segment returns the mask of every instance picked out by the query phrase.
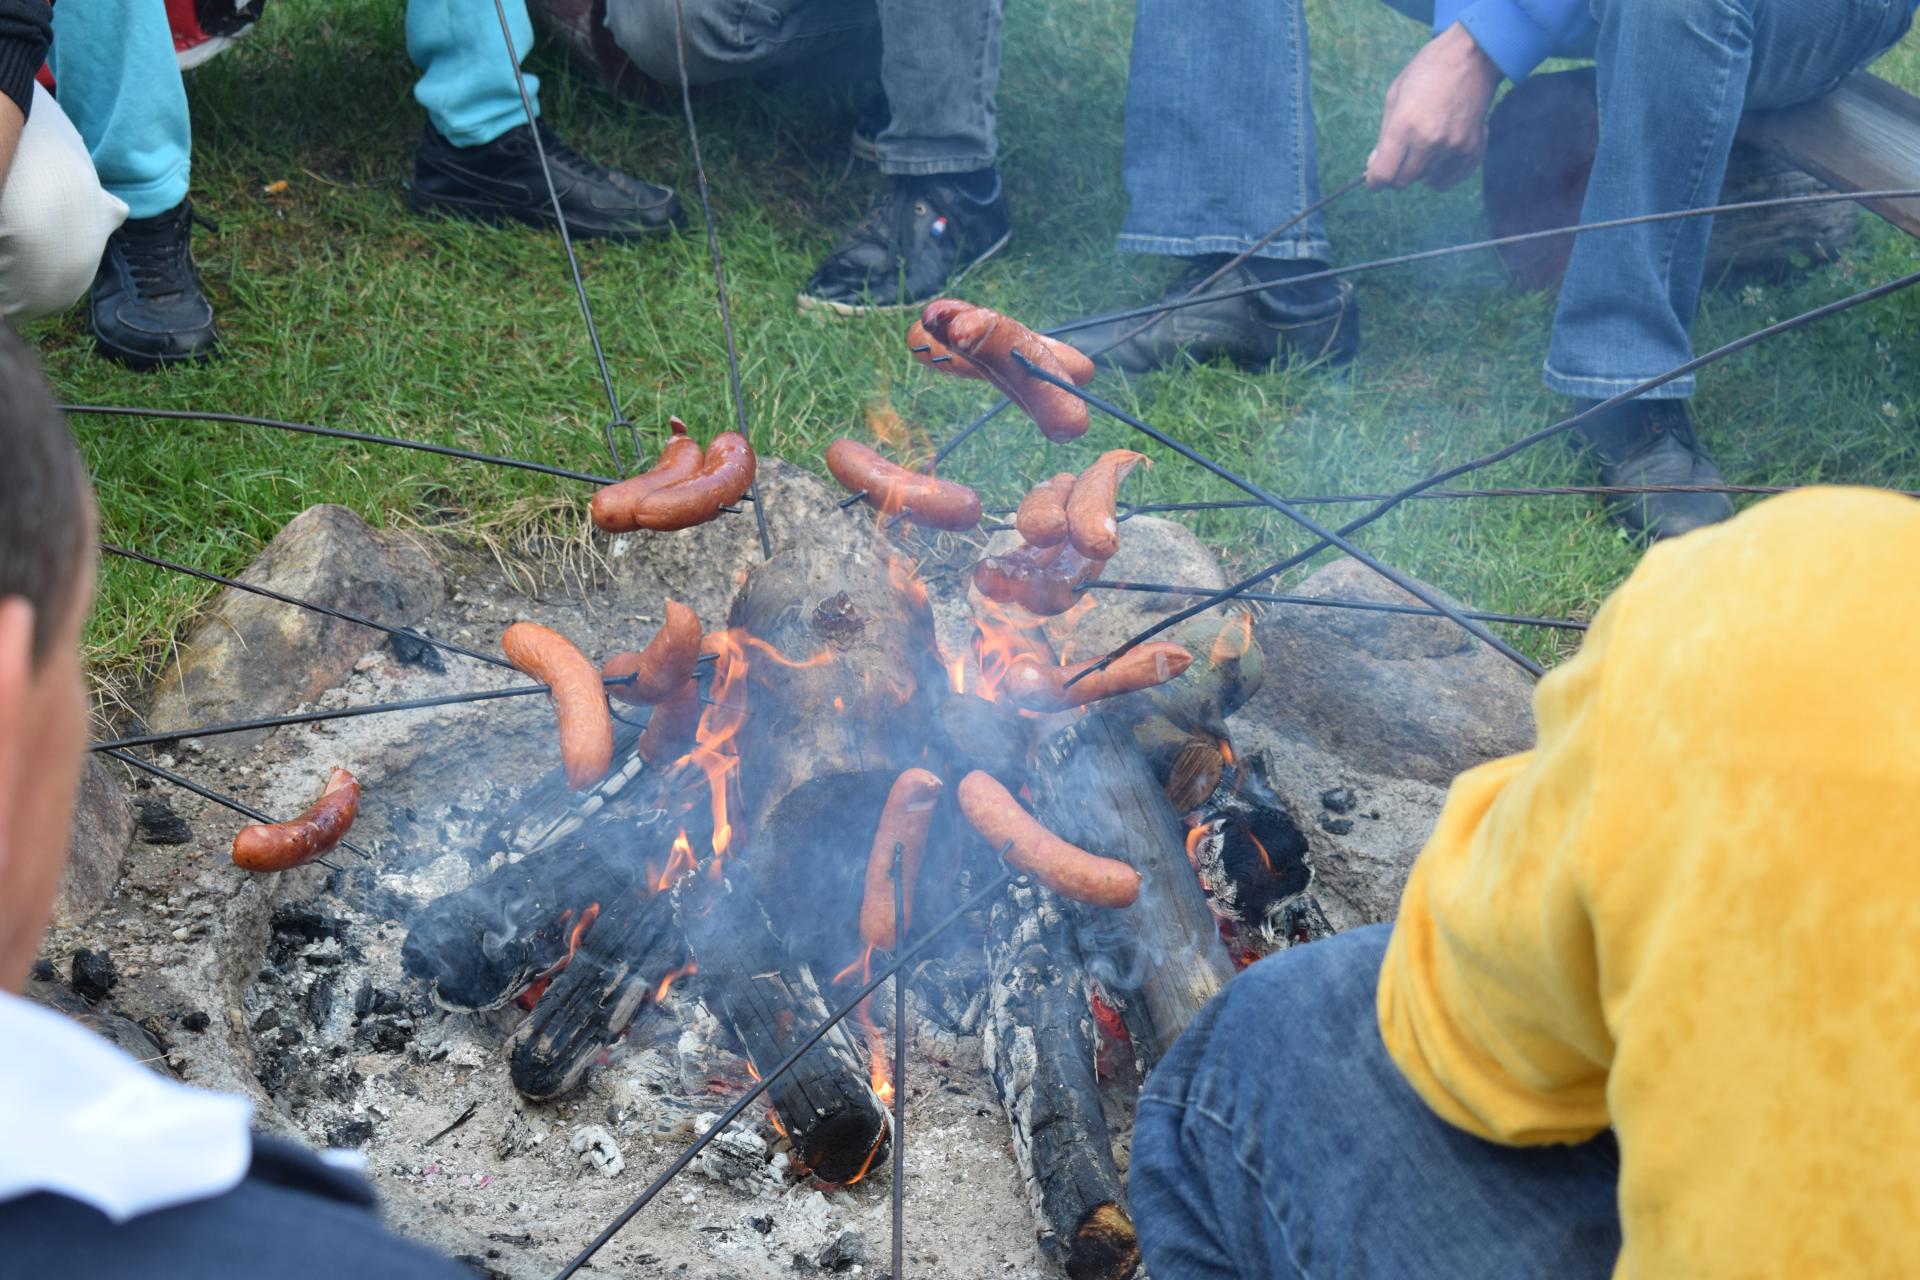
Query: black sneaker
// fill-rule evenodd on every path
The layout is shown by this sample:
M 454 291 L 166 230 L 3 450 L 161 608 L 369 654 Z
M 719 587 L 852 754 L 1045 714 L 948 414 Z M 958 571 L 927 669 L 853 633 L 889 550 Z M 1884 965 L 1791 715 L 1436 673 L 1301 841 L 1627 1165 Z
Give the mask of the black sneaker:
M 1599 465 L 1601 484 L 1609 486 L 1682 485 L 1720 485 L 1726 483 L 1714 462 L 1700 447 L 1684 399 L 1658 399 L 1627 402 L 1578 428 L 1585 449 Z M 1724 493 L 1653 493 L 1619 495 L 1609 505 L 1613 519 L 1629 532 L 1655 541 L 1728 519 L 1734 512 L 1729 497 Z M 1577 410 L 1590 409 L 1597 401 L 1576 401 Z
M 450 216 L 492 224 L 511 221 L 551 228 L 557 223 L 541 166 L 533 128 L 524 124 L 483 145 L 457 148 L 428 122 L 416 152 L 415 172 L 407 203 L 414 212 Z M 683 225 L 685 213 L 673 191 L 600 166 L 564 143 L 542 122 L 537 126 L 570 234 L 577 238 L 637 239 Z
M 1360 339 L 1357 299 L 1345 280 L 1322 280 L 1295 287 L 1225 297 L 1172 310 L 1153 318 L 1137 317 L 1066 332 L 1065 338 L 1098 362 L 1132 376 L 1170 365 L 1183 353 L 1201 363 L 1221 356 L 1248 370 L 1266 369 L 1277 361 L 1345 365 L 1357 354 Z M 1252 262 L 1240 263 L 1207 288 L 1205 296 L 1326 270 L 1326 264 L 1312 260 L 1262 260 L 1257 268 Z M 1169 301 L 1184 295 L 1229 259 L 1222 254 L 1192 259 L 1164 296 Z
M 890 106 L 884 93 L 876 93 L 867 102 L 856 117 L 849 144 L 853 160 L 869 164 L 878 164 L 877 140 L 890 123 Z
M 1003 248 L 1010 238 L 1010 218 L 1001 183 L 991 169 L 991 196 L 983 199 L 970 194 L 965 186 L 977 180 L 975 175 L 891 176 L 863 219 L 820 264 L 798 298 L 801 309 L 823 309 L 845 315 L 915 307 L 945 292 L 971 269 Z
M 212 357 L 220 343 L 211 305 L 205 295 L 191 251 L 192 209 L 185 199 L 171 210 L 149 217 L 128 219 L 108 240 L 90 295 L 91 326 L 99 353 L 135 369 Z

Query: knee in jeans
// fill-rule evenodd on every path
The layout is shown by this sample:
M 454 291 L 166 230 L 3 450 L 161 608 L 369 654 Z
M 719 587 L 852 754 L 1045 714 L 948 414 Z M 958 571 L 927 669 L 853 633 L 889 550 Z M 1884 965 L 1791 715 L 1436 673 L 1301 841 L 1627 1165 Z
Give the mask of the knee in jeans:
M 1750 12 L 1758 0 L 1591 0 L 1594 19 L 1604 26 L 1612 17 L 1638 24 L 1650 23 L 1673 29 L 1694 29 L 1708 23 L 1707 29 L 1717 29 L 1719 20 L 1730 11 Z
M 680 74 L 675 0 L 609 0 L 607 24 L 614 38 L 643 74 L 665 84 L 678 84 Z M 738 48 L 737 29 L 731 29 L 722 11 L 728 7 L 713 0 L 681 0 L 688 80 L 693 85 L 710 84 L 730 77 L 724 60 L 713 55 Z

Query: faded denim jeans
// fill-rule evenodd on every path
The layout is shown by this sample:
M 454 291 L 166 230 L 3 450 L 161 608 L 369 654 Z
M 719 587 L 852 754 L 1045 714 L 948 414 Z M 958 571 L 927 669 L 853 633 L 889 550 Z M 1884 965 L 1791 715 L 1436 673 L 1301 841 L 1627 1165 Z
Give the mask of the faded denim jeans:
M 1138 1108 L 1128 1192 L 1149 1275 L 1160 1280 L 1608 1280 L 1621 1244 L 1616 1195 L 1619 1152 L 1610 1134 L 1576 1146 L 1503 1148 L 1453 1128 L 1429 1111 L 1388 1058 L 1377 1028 L 1374 991 L 1390 928 L 1380 924 L 1279 953 L 1242 972 L 1194 1021 L 1147 1080 Z
M 1003 0 L 681 0 L 689 80 L 696 85 L 775 73 L 817 80 L 879 79 L 888 99 L 892 120 L 876 141 L 880 169 L 888 174 L 921 175 L 970 172 L 993 164 L 996 156 L 996 104 Z M 607 0 L 607 24 L 615 39 L 645 74 L 668 85 L 679 83 L 674 0 Z
M 1910 23 L 1910 0 L 1593 0 L 1597 30 L 1581 46 L 1556 52 L 1597 62 L 1601 131 L 1583 222 L 1715 204 L 1742 111 L 1783 107 L 1818 97 L 1898 42 Z M 1122 251 L 1183 255 L 1239 251 L 1319 197 L 1313 116 L 1308 91 L 1308 44 L 1302 0 L 1222 0 L 1201 11 L 1179 0 L 1139 0 L 1127 110 L 1125 181 L 1131 205 L 1118 242 Z M 1688 330 L 1697 310 L 1711 220 L 1685 219 L 1579 236 L 1561 291 L 1545 373 L 1547 387 L 1576 397 L 1606 398 L 1692 358 Z M 1327 257 L 1325 229 L 1317 217 L 1262 253 L 1281 258 Z M 1431 0 L 1389 0 L 1396 8 L 1430 25 Z M 1648 395 L 1686 397 L 1695 387 L 1687 376 Z

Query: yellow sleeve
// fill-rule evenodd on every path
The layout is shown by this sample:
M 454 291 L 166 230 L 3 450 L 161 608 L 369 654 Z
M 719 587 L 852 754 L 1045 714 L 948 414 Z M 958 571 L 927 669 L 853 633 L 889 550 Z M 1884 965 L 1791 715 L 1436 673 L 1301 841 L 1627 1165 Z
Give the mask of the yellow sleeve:
M 1608 643 L 1625 591 L 1601 611 L 1579 654 L 1543 680 L 1535 695 L 1537 749 L 1468 771 L 1456 779 L 1437 825 L 1408 880 L 1378 986 L 1378 1019 L 1385 1046 L 1405 1077 L 1435 1112 L 1459 1128 L 1495 1142 L 1519 1145 L 1580 1141 L 1607 1127 L 1606 1081 L 1613 1048 L 1600 1006 L 1595 940 L 1584 889 L 1585 831 L 1598 781 Z

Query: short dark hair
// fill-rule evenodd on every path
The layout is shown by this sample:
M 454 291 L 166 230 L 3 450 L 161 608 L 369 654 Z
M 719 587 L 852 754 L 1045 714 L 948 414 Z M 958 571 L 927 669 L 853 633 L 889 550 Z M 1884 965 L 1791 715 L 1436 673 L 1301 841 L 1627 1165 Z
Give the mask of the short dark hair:
M 90 556 L 87 471 L 32 350 L 5 324 L 0 322 L 0 597 L 22 596 L 35 607 L 34 662 L 43 661 L 74 601 L 85 559 Z

